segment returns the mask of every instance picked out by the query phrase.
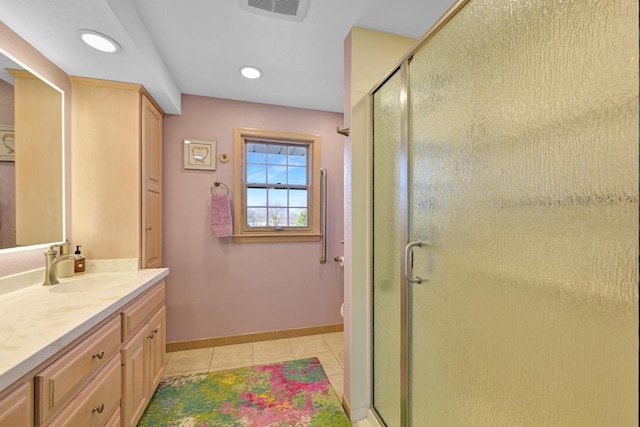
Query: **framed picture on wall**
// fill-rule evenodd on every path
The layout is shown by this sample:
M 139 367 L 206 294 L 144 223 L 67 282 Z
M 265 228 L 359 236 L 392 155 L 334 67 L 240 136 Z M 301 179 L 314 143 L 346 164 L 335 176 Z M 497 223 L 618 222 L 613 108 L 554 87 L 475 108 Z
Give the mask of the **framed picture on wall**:
M 212 141 L 189 138 L 184 138 L 184 169 L 216 170 L 216 141 Z
M 0 161 L 15 161 L 15 129 L 13 125 L 0 125 Z

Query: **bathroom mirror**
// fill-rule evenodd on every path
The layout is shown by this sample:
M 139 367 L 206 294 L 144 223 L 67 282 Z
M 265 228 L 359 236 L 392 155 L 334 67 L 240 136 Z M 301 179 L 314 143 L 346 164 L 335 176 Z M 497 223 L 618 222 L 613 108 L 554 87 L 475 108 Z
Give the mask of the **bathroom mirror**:
M 41 79 L 21 64 L 4 54 L 0 45 L 0 254 L 22 248 L 64 241 L 65 237 L 64 216 L 64 190 L 63 109 L 64 95 L 62 90 Z

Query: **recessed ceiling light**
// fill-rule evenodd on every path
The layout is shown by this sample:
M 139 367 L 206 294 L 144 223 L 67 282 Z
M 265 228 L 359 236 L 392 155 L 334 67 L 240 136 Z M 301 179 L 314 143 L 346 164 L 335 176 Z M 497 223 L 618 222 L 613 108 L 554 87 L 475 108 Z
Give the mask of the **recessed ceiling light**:
M 255 67 L 251 66 L 243 66 L 240 70 L 241 75 L 249 79 L 257 79 L 261 77 L 263 72 L 259 69 Z
M 103 52 L 112 53 L 119 53 L 122 49 L 120 45 L 116 41 L 105 35 L 91 30 L 81 29 L 83 30 L 78 30 L 78 34 L 83 42 L 95 49 L 99 50 Z

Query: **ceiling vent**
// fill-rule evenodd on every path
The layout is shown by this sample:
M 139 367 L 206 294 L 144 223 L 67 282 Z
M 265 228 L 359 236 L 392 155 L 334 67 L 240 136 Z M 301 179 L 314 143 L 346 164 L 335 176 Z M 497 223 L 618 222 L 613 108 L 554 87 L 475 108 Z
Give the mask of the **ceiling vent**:
M 277 19 L 291 21 L 301 21 L 305 18 L 309 0 L 239 0 L 240 8 L 246 11 Z

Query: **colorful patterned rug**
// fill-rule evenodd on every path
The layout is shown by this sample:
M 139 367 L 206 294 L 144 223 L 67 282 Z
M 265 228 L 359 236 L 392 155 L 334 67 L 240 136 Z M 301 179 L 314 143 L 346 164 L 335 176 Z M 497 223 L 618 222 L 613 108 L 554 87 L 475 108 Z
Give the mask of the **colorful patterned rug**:
M 160 383 L 138 425 L 145 427 L 172 426 L 189 427 L 235 426 L 252 427 L 308 427 L 352 427 L 318 359 L 310 358 L 259 366 L 181 376 L 165 377 Z

